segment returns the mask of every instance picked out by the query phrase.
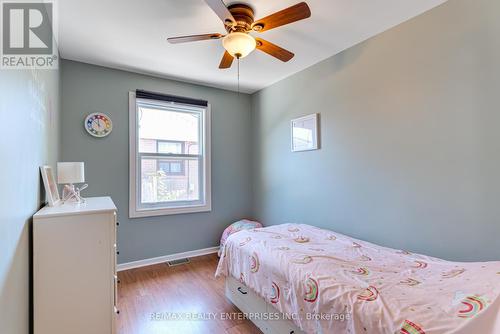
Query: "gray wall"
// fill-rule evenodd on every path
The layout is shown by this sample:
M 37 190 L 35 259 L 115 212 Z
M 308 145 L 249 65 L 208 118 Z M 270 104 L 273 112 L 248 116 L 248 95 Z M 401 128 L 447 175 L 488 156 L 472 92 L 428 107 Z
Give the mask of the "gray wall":
M 30 274 L 30 239 L 32 222 L 31 217 L 39 208 L 45 199 L 39 168 L 41 165 L 48 164 L 55 166 L 59 151 L 59 71 L 53 70 L 30 71 L 26 70 L 0 70 L 0 116 L 2 120 L 2 141 L 0 145 L 0 156 L 2 157 L 0 169 L 0 333 L 13 334 L 27 334 L 29 330 L 30 298 L 29 280 Z
M 209 247 L 218 245 L 220 235 L 227 224 L 249 215 L 251 207 L 250 180 L 250 96 L 222 90 L 157 78 L 70 61 L 63 61 L 62 68 L 62 111 L 62 161 L 84 161 L 86 165 L 86 179 L 90 187 L 83 192 L 85 196 L 111 195 L 118 208 L 120 225 L 118 239 L 120 252 L 119 259 L 120 263 Z M 128 92 L 137 88 L 208 100 L 212 107 L 212 211 L 208 213 L 177 215 L 135 219 L 128 219 L 129 191 Z M 113 132 L 104 139 L 93 138 L 84 131 L 83 122 L 87 114 L 97 111 L 107 113 L 113 120 Z
M 252 121 L 256 142 L 253 161 L 255 170 L 254 203 L 256 217 L 266 224 L 292 222 L 313 224 L 373 242 L 455 260 L 500 260 L 498 242 L 500 235 L 500 41 L 500 2 L 493 0 L 450 0 L 445 4 L 259 92 L 252 97 L 253 106 Z M 290 119 L 314 112 L 321 113 L 322 150 L 299 153 L 290 153 Z

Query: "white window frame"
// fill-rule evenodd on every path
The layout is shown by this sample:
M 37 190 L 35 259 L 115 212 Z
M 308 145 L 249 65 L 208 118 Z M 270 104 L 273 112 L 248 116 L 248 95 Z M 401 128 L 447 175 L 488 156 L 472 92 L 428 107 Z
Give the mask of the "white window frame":
M 203 169 L 203 178 L 202 182 L 204 203 L 199 204 L 170 207 L 158 207 L 140 208 L 138 204 L 138 192 L 140 189 L 139 161 L 140 162 L 138 151 L 138 124 L 137 119 L 138 115 L 136 93 L 132 91 L 129 94 L 129 217 L 134 218 L 158 216 L 167 215 L 203 212 L 208 212 L 212 210 L 211 203 L 211 108 L 209 103 L 204 111 L 203 124 L 203 138 L 199 138 L 202 142 L 203 154 L 204 159 L 202 159 Z M 173 102 L 155 101 L 160 104 L 170 104 L 188 107 L 190 106 Z M 154 102 L 154 100 L 148 100 L 148 102 Z

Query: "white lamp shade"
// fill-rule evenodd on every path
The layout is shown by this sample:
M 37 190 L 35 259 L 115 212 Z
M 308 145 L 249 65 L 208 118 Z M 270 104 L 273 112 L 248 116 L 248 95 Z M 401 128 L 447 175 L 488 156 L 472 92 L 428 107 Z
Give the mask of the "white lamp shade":
M 84 169 L 84 162 L 57 162 L 57 178 L 59 184 L 66 184 L 81 183 L 85 182 Z
M 224 37 L 222 41 L 223 46 L 227 51 L 230 54 L 234 57 L 238 57 L 242 58 L 245 57 L 255 49 L 257 44 L 255 39 L 250 35 L 246 33 L 240 32 L 233 32 Z

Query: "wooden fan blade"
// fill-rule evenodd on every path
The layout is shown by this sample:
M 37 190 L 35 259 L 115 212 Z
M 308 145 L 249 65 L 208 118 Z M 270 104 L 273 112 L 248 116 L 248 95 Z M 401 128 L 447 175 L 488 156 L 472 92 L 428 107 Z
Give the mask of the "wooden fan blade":
M 205 1 L 209 7 L 213 10 L 222 21 L 224 24 L 235 23 L 236 21 L 231 13 L 226 6 L 222 0 L 205 0 Z
M 280 60 L 284 62 L 288 61 L 294 57 L 293 53 L 278 46 L 265 40 L 258 38 L 256 38 L 257 43 L 257 47 L 256 48 Z
M 311 16 L 311 12 L 309 6 L 304 2 L 298 4 L 285 9 L 270 15 L 259 20 L 253 23 L 252 28 L 256 31 L 262 32 L 307 18 Z
M 226 50 L 219 65 L 220 70 L 221 69 L 225 69 L 230 68 L 234 59 L 234 57 L 230 55 Z
M 215 34 L 208 34 L 194 35 L 184 36 L 169 38 L 167 39 L 169 43 L 175 44 L 180 43 L 191 42 L 205 40 L 215 39 L 219 39 L 224 36 L 224 35 L 217 33 L 213 33 Z

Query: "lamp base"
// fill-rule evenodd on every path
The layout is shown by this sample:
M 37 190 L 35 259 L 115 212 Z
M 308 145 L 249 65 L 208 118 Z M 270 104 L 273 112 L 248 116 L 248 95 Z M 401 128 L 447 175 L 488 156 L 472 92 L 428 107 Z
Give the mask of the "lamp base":
M 85 199 L 80 195 L 80 191 L 88 187 L 87 183 L 80 188 L 75 187 L 73 184 L 66 184 L 63 189 L 62 200 L 64 203 L 69 202 L 78 203 L 76 204 L 84 203 Z

